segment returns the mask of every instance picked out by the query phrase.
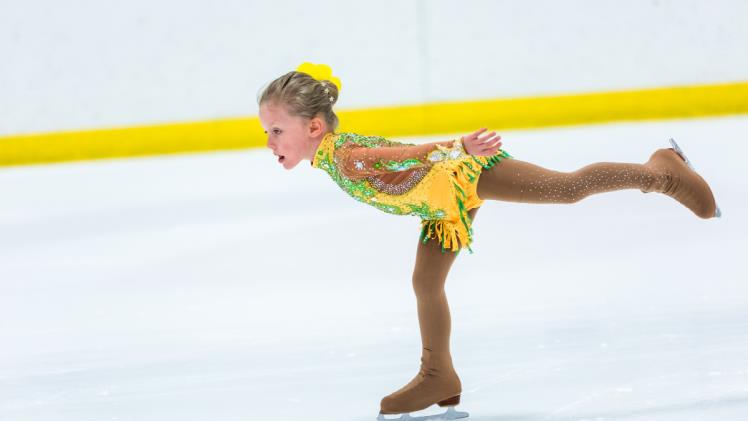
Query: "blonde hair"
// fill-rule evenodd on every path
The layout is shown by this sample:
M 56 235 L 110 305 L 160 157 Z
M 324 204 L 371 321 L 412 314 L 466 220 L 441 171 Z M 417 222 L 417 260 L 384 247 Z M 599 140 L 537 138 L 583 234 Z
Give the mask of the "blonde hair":
M 321 114 L 326 123 L 329 130 L 334 132 L 340 123 L 332 108 L 337 101 L 339 92 L 337 86 L 329 80 L 318 80 L 306 73 L 295 71 L 290 71 L 271 82 L 262 92 L 258 98 L 258 105 L 265 103 L 270 103 L 284 106 L 289 115 L 305 118 L 310 120 Z

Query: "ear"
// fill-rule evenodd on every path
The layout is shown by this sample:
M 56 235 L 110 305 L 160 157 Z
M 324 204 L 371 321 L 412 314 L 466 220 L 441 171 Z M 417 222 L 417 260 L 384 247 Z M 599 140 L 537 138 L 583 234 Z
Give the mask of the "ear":
M 310 137 L 316 137 L 325 132 L 325 124 L 323 120 L 319 117 L 315 115 L 310 121 L 308 129 Z

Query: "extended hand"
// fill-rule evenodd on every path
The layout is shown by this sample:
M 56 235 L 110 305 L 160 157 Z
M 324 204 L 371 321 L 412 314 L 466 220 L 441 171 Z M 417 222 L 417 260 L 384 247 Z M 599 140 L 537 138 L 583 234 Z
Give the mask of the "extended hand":
M 500 136 L 494 131 L 491 132 L 482 137 L 478 137 L 481 133 L 487 130 L 486 128 L 482 128 L 466 136 L 462 136 L 464 151 L 469 154 L 476 156 L 490 156 L 496 154 L 501 146 Z

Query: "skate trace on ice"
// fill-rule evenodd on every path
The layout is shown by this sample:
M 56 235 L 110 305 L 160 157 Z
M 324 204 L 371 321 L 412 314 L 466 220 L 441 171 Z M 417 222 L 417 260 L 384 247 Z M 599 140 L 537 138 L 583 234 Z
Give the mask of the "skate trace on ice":
M 451 405 L 446 412 L 439 414 L 412 417 L 409 413 L 403 414 L 396 418 L 385 418 L 384 414 L 379 414 L 376 421 L 424 421 L 428 420 L 439 421 L 445 421 L 466 418 L 470 415 L 466 412 L 460 411 L 456 411 Z

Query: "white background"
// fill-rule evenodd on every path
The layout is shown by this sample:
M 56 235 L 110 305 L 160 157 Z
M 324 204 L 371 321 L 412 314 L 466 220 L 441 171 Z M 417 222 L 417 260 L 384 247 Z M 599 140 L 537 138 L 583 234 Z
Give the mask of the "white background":
M 264 85 L 305 61 L 328 63 L 344 85 L 337 108 L 345 108 L 441 101 L 599 91 L 748 80 L 748 1 L 650 0 L 617 1 L 613 0 L 456 1 L 436 0 L 331 1 L 161 0 L 100 1 L 0 0 L 0 135 L 256 115 L 256 96 Z

